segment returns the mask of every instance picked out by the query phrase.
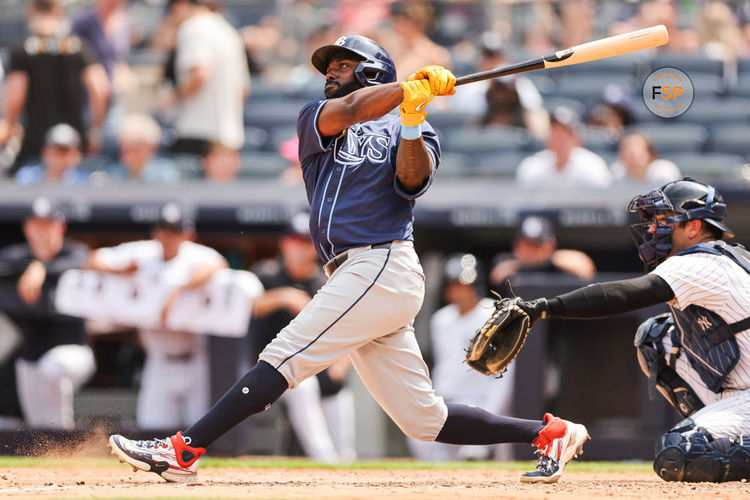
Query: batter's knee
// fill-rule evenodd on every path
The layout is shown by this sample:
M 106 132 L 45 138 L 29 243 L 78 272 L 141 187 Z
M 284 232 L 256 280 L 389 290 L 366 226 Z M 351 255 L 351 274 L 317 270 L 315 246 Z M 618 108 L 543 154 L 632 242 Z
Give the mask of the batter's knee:
M 653 465 L 656 475 L 667 481 L 692 482 L 716 482 L 735 481 L 750 478 L 750 437 L 741 437 L 731 440 L 727 439 L 713 440 L 707 431 L 693 426 L 673 429 L 662 436 L 657 443 L 655 459 Z
M 421 441 L 434 441 L 445 423 L 447 416 L 447 407 L 440 397 L 432 406 L 425 408 L 421 408 L 421 412 L 405 413 L 402 415 L 391 415 L 391 417 L 404 434 L 414 439 Z

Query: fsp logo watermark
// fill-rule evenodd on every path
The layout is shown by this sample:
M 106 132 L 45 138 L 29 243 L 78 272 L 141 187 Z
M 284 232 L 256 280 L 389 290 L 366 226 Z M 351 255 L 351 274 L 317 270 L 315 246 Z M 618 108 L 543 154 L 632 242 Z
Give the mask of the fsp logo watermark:
M 646 106 L 653 114 L 666 118 L 674 118 L 686 112 L 692 103 L 694 94 L 693 84 L 687 74 L 675 68 L 667 68 L 657 69 L 647 77 L 643 87 L 643 99 Z

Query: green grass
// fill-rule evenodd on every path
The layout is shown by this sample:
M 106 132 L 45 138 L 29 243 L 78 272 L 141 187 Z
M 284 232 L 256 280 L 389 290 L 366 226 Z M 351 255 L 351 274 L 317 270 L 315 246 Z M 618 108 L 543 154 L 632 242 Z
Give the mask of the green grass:
M 496 462 L 489 461 L 473 462 L 420 462 L 407 459 L 375 460 L 362 460 L 351 463 L 337 464 L 330 464 L 311 461 L 303 458 L 272 457 L 234 458 L 217 458 L 207 457 L 201 460 L 201 467 L 240 468 L 277 468 L 292 469 L 309 468 L 332 469 L 377 469 L 382 470 L 401 469 L 458 470 L 481 469 L 512 470 L 532 470 L 535 464 L 530 461 Z M 63 458 L 41 457 L 0 457 L 0 468 L 37 467 L 47 468 L 65 466 L 111 466 L 118 463 L 115 458 Z M 590 472 L 652 472 L 651 462 L 597 462 L 575 461 L 568 466 L 567 470 Z

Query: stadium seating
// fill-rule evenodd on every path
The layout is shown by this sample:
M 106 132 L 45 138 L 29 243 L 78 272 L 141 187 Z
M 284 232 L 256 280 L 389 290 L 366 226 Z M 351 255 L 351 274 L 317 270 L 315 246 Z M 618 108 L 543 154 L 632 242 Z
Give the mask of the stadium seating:
M 586 148 L 598 154 L 601 153 L 613 151 L 617 148 L 617 139 L 605 130 L 595 127 L 585 127 L 581 136 L 582 145 Z
M 7 16 L 9 17 L 0 16 L 0 45 L 7 47 L 21 40 L 27 33 L 27 20 L 22 16 Z
M 580 116 L 585 116 L 587 110 L 586 105 L 579 100 L 551 95 L 544 97 L 543 105 L 546 110 L 551 111 L 559 107 L 565 107 L 569 108 L 575 112 Z
M 475 165 L 472 169 L 473 176 L 492 177 L 503 177 L 510 178 L 514 177 L 517 167 L 524 158 L 532 153 L 517 151 L 505 151 L 507 152 L 490 153 L 479 156 Z
M 481 115 L 466 112 L 462 110 L 454 109 L 443 110 L 438 109 L 429 112 L 427 120 L 432 127 L 439 130 L 460 128 L 468 124 L 477 124 L 481 118 Z
M 251 99 L 245 108 L 244 117 L 246 126 L 253 126 L 268 129 L 282 125 L 292 125 L 296 124 L 299 113 L 301 109 L 308 101 L 288 100 L 267 100 Z
M 711 74 L 693 72 L 695 73 L 687 73 L 693 85 L 693 92 L 694 98 L 712 98 L 725 92 L 725 85 L 723 77 Z
M 579 74 L 585 73 L 602 74 L 600 73 L 610 74 L 614 73 L 631 76 L 638 76 L 642 71 L 641 67 L 643 63 L 631 55 L 623 55 L 612 57 L 577 65 L 574 71 Z
M 513 127 L 492 127 L 488 128 L 461 128 L 444 130 L 442 145 L 445 151 L 450 152 L 479 155 L 484 153 L 519 150 L 526 148 L 529 144 L 529 136 L 524 129 Z
M 475 161 L 471 155 L 456 153 L 442 153 L 438 173 L 439 178 L 464 178 L 471 175 L 471 166 Z
M 738 74 L 742 75 L 745 74 L 750 74 L 750 58 L 740 58 L 737 62 L 737 70 Z
M 296 135 L 296 125 L 285 125 L 283 126 L 276 127 L 269 132 L 269 137 L 266 145 L 266 149 L 273 152 L 276 152 L 281 144 L 286 141 L 295 137 Z
M 715 124 L 737 123 L 742 124 L 750 123 L 750 99 L 739 98 L 712 99 L 696 97 L 688 110 L 682 115 L 674 119 L 675 122 L 687 122 L 699 124 L 709 127 Z
M 710 59 L 704 55 L 699 53 L 695 54 L 680 52 L 667 52 L 658 52 L 651 61 L 651 69 L 653 70 L 665 67 L 672 67 L 681 70 L 691 76 L 697 73 L 701 73 L 719 76 L 723 76 L 723 64 L 720 60 Z
M 695 124 L 689 123 L 671 122 L 663 118 L 660 122 L 641 124 L 628 128 L 628 132 L 633 131 L 639 131 L 643 133 L 651 140 L 659 154 L 664 155 L 668 153 L 696 153 L 703 150 L 706 144 L 708 137 L 708 133 L 705 127 Z
M 287 162 L 276 153 L 258 152 L 241 152 L 241 167 L 238 176 L 240 178 L 273 177 L 280 175 L 287 166 Z
M 269 134 L 267 129 L 256 126 L 245 127 L 245 140 L 242 147 L 242 151 L 256 151 L 266 149 L 269 143 Z
M 733 97 L 750 98 L 750 69 L 748 73 L 740 74 L 737 81 L 735 85 L 728 90 L 727 94 Z
M 683 175 L 690 176 L 700 181 L 709 183 L 722 182 L 733 182 L 739 179 L 739 171 L 745 163 L 744 159 L 740 156 L 734 154 L 718 153 L 688 154 L 672 154 L 665 157 L 675 163 L 678 167 Z
M 718 124 L 710 128 L 710 149 L 715 152 L 736 154 L 746 158 L 750 153 L 750 124 L 738 125 L 740 124 L 732 124 L 726 125 Z
M 551 95 L 578 100 L 589 105 L 601 98 L 604 88 L 610 84 L 617 85 L 623 88 L 626 92 L 630 92 L 635 94 L 639 93 L 642 83 L 635 77 L 614 73 L 597 73 L 593 74 L 585 74 L 567 75 L 558 80 L 555 88 Z

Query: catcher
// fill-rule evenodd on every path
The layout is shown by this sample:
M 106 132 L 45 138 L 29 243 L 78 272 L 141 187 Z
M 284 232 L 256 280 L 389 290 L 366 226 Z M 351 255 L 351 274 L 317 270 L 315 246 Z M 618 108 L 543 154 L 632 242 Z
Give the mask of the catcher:
M 543 318 L 596 318 L 614 315 L 666 302 L 672 313 L 651 318 L 638 327 L 635 339 L 639 363 L 652 384 L 684 418 L 659 439 L 653 464 L 655 472 L 665 481 L 710 482 L 736 481 L 750 478 L 750 265 L 750 253 L 740 245 L 727 243 L 723 240 L 734 236 L 725 223 L 727 209 L 721 196 L 713 187 L 687 177 L 633 198 L 627 212 L 637 215 L 641 221 L 629 226 L 640 256 L 651 272 L 639 278 L 593 284 L 550 299 L 543 298 L 527 301 L 518 298 L 496 301 L 496 311 L 475 337 L 467 353 L 467 364 L 486 374 L 501 373 L 522 347 L 530 325 Z

